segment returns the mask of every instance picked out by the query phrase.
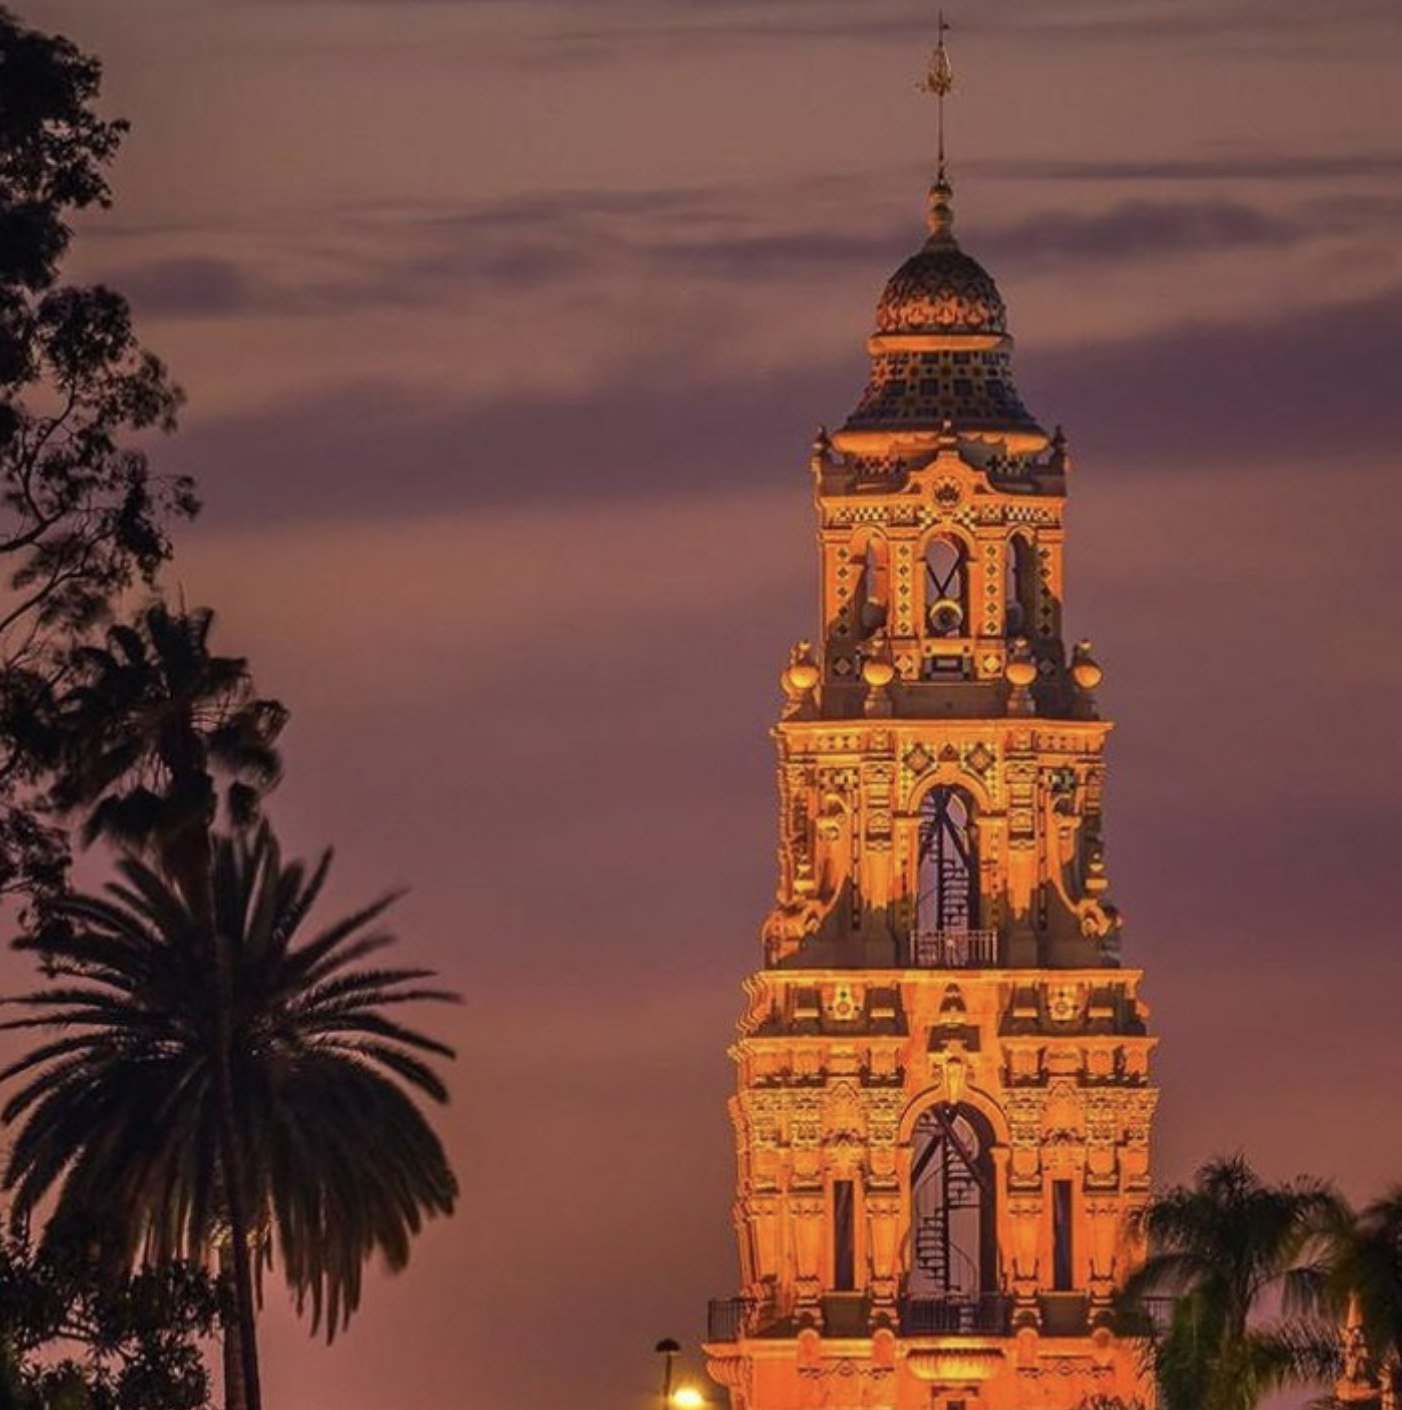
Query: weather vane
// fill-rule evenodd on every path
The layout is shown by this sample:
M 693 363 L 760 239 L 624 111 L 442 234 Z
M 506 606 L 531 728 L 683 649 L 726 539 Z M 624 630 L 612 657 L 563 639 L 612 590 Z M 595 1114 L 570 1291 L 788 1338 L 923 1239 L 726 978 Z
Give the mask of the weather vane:
M 937 44 L 931 56 L 927 73 L 918 87 L 923 92 L 934 95 L 937 99 L 938 119 L 938 164 L 939 180 L 943 182 L 945 174 L 945 98 L 952 91 L 954 84 L 954 74 L 945 43 L 945 36 L 950 27 L 942 9 L 938 13 L 938 35 Z

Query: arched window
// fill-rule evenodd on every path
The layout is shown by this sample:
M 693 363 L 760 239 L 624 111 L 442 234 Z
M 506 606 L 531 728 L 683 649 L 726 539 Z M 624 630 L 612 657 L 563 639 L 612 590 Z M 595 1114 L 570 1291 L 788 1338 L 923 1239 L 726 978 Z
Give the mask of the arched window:
M 968 1107 L 939 1104 L 924 1110 L 914 1126 L 911 1175 L 912 1238 L 906 1294 L 916 1321 L 927 1324 L 918 1330 L 957 1332 L 990 1330 L 999 1313 L 995 1204 L 991 1130 L 980 1115 Z
M 965 555 L 961 544 L 945 538 L 937 537 L 930 540 L 925 553 L 925 615 L 928 632 L 937 637 L 963 636 L 967 619 L 967 579 Z
M 973 956 L 946 953 L 977 928 L 978 908 L 976 843 L 970 801 L 964 791 L 949 785 L 937 785 L 926 794 L 921 805 L 918 833 L 918 864 L 915 925 L 915 960 L 918 965 L 940 967 L 972 962 Z
M 1017 533 L 1008 540 L 1006 552 L 1005 599 L 1005 635 L 1010 638 L 1033 635 L 1036 623 L 1037 572 L 1035 551 L 1031 542 L 1022 534 Z

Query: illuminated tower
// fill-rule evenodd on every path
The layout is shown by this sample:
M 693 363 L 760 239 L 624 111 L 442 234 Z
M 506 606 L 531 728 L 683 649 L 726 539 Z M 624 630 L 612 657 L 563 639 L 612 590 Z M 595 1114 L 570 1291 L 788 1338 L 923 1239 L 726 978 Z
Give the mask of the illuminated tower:
M 1067 650 L 1062 634 L 1064 511 L 1070 460 L 1061 433 L 1049 437 L 1022 404 L 1013 382 L 1004 303 L 990 275 L 956 243 L 942 136 L 925 246 L 889 280 L 877 311 L 869 385 L 844 427 L 813 446 L 821 590 L 821 643 L 797 646 L 782 681 L 787 702 L 776 730 L 780 803 L 779 888 L 735 1049 L 741 1297 L 712 1304 L 709 1367 L 739 1410 L 1078 1407 L 1144 1397 L 1137 1355 L 1108 1328 L 1112 1291 L 1140 1254 L 1128 1217 L 1150 1194 L 1151 1046 L 1138 971 L 1120 966 L 1117 913 L 1107 899 L 1101 815 L 1107 733 L 1094 696 L 1102 674 L 1084 641 Z M 951 82 L 942 34 L 927 86 L 942 99 Z

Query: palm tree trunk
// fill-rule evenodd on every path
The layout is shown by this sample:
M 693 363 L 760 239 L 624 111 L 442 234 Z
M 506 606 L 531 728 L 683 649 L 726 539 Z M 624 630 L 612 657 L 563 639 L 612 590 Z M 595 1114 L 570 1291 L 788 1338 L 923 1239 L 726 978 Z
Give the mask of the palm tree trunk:
M 230 1229 L 230 1254 L 235 1304 L 233 1323 L 244 1390 L 243 1410 L 261 1410 L 261 1393 L 256 1340 L 256 1311 L 250 1255 L 252 1229 L 245 1201 L 245 1188 L 233 1094 L 229 1005 L 227 1001 L 227 966 L 221 955 L 216 981 L 221 991 L 218 1004 L 216 1044 L 218 1048 L 215 1079 L 226 1208 Z
M 242 1344 L 239 1334 L 237 1316 L 229 1309 L 222 1320 L 221 1352 L 224 1389 L 224 1410 L 248 1410 L 246 1380 L 244 1374 Z M 221 1245 L 218 1258 L 221 1281 L 225 1284 L 226 1296 L 232 1296 L 233 1274 L 228 1245 Z
M 227 939 L 221 935 L 213 903 L 212 815 L 168 843 L 167 866 L 182 887 L 193 915 L 198 917 L 210 947 L 211 977 L 215 986 L 213 1086 L 217 1113 L 221 1170 L 230 1235 L 229 1254 L 234 1294 L 234 1314 L 231 1327 L 227 1329 L 225 1354 L 226 1396 L 241 1382 L 242 1405 L 227 1410 L 262 1410 L 256 1331 L 257 1312 L 251 1264 L 252 1224 L 246 1197 L 244 1149 L 240 1134 L 233 1076 L 234 1034 L 233 1021 L 234 999 Z M 230 1378 L 231 1361 L 237 1356 L 240 1376 Z M 233 1348 L 229 1346 L 229 1330 L 233 1333 Z

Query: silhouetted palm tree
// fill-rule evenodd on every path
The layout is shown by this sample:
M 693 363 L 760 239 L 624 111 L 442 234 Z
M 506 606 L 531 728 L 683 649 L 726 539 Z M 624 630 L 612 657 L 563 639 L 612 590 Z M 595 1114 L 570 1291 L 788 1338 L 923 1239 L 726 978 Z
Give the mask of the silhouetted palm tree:
M 282 768 L 275 744 L 288 716 L 282 705 L 257 698 L 245 659 L 212 655 L 208 644 L 214 616 L 207 608 L 176 612 L 157 599 L 131 624 L 120 623 L 108 629 L 105 646 L 88 646 L 74 655 L 74 678 L 59 700 L 57 780 L 51 797 L 62 812 L 85 814 L 81 833 L 87 843 L 100 837 L 154 858 L 209 935 L 215 931 L 211 897 L 212 832 L 219 814 L 221 784 L 227 813 L 234 826 L 249 826 L 256 817 L 261 796 L 277 782 Z M 256 1342 L 253 1276 L 247 1256 L 232 1256 L 230 1262 L 236 1313 L 225 1329 L 225 1370 L 232 1410 L 261 1410 Z M 230 1066 L 231 1033 L 216 1034 L 212 1079 L 222 1143 L 233 1150 L 244 1137 L 235 1123 Z M 254 1226 L 237 1187 L 224 1194 L 232 1250 L 246 1249 Z M 223 991 L 229 982 L 221 963 L 211 963 L 206 982 Z M 232 1010 L 228 1001 L 215 1004 L 216 1021 L 223 1023 Z M 49 924 L 38 943 L 47 951 L 56 945 Z
M 238 827 L 254 822 L 261 796 L 276 784 L 282 769 L 275 743 L 288 717 L 281 704 L 257 698 L 245 658 L 213 655 L 208 644 L 214 618 L 209 608 L 175 612 L 160 600 L 147 605 L 134 623 L 110 627 L 104 646 L 86 646 L 75 655 L 75 680 L 60 698 L 61 760 L 54 800 L 61 810 L 85 814 L 81 832 L 86 843 L 102 837 L 128 850 L 153 855 L 194 905 L 202 903 L 210 864 L 210 834 L 218 817 L 221 779 L 229 818 Z
M 1402 1184 L 1340 1223 L 1335 1239 L 1331 1286 L 1334 1310 L 1360 1330 L 1367 1355 L 1369 1377 L 1377 1382 L 1384 1402 L 1396 1405 L 1402 1393 Z
M 1324 1293 L 1324 1257 L 1329 1230 L 1337 1225 L 1341 1203 L 1329 1185 L 1304 1179 L 1277 1185 L 1264 1184 L 1241 1157 L 1211 1161 L 1197 1172 L 1194 1185 L 1175 1187 L 1148 1205 L 1137 1222 L 1149 1239 L 1150 1257 L 1128 1281 L 1121 1297 L 1131 1313 L 1159 1300 L 1169 1301 L 1168 1313 L 1129 1326 L 1146 1334 L 1163 1410 L 1251 1410 L 1263 1397 L 1284 1386 L 1327 1378 L 1336 1358 L 1336 1342 L 1314 1317 Z
M 377 922 L 395 897 L 387 896 L 298 944 L 298 935 L 327 877 L 329 852 L 309 874 L 300 863 L 284 864 L 266 824 L 252 835 L 214 836 L 207 916 L 178 885 L 144 862 L 128 857 L 103 896 L 75 896 L 65 907 L 73 925 L 46 954 L 52 979 L 45 988 L 11 1001 L 30 1011 L 4 1026 L 53 1032 L 54 1036 L 0 1073 L 0 1080 L 24 1079 L 2 1111 L 6 1123 L 20 1123 L 3 1176 L 20 1216 L 55 1193 L 51 1227 L 99 1218 L 118 1256 L 128 1261 L 202 1257 L 227 1233 L 233 1263 L 261 1267 L 276 1254 L 296 1300 L 331 1337 L 359 1304 L 363 1265 L 376 1252 L 400 1269 L 424 1217 L 451 1212 L 457 1188 L 445 1152 L 413 1096 L 443 1102 L 447 1092 L 428 1060 L 452 1050 L 394 1020 L 387 1011 L 403 1003 L 454 998 L 422 984 L 430 971 L 363 964 L 395 941 Z M 248 1215 L 246 1236 L 230 1218 L 231 1192 Z M 239 1323 L 244 1347 L 255 1346 L 254 1326 Z

